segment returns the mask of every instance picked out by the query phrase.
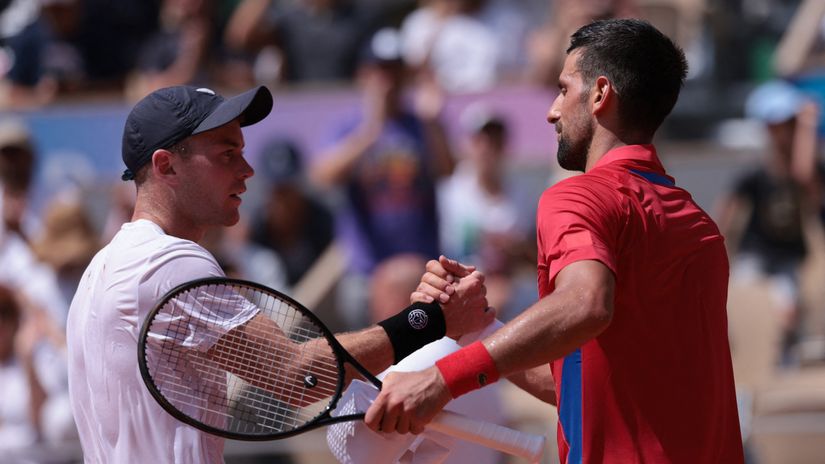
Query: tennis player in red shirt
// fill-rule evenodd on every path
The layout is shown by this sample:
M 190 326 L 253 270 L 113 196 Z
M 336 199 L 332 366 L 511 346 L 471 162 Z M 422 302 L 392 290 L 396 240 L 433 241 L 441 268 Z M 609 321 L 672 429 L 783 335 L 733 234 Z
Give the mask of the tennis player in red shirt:
M 653 135 L 674 106 L 688 68 L 682 51 L 649 23 L 640 20 L 622 19 L 593 22 L 574 33 L 559 81 L 560 92 L 547 115 L 559 135 L 557 160 L 564 169 L 585 172 L 546 189 L 540 200 L 537 215 L 539 301 L 488 338 L 439 360 L 433 368 L 415 373 L 395 373 L 386 377 L 383 389 L 365 417 L 374 430 L 418 432 L 452 398 L 506 376 L 540 398 L 556 403 L 559 409 L 558 443 L 561 463 L 739 463 L 744 462 L 727 333 L 726 305 L 729 268 L 723 239 L 713 221 L 665 171 L 652 144 Z M 437 297 L 465 272 L 457 263 L 444 259 L 430 262 L 415 298 Z

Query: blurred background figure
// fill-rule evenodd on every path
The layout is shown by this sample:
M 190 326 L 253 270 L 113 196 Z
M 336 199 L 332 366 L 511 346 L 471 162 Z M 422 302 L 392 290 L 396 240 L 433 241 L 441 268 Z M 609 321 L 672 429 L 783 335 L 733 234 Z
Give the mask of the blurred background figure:
M 0 102 L 4 107 L 21 107 L 42 106 L 63 95 L 119 90 L 126 74 L 132 67 L 143 39 L 157 28 L 158 0 L 126 0 L 114 2 L 107 0 L 14 0 L 5 3 L 5 8 L 0 9 L 0 41 L 4 46 L 0 55 L 2 80 Z
M 768 277 L 773 287 L 784 335 L 783 350 L 785 363 L 791 362 L 789 357 L 799 329 L 800 311 L 799 272 L 810 246 L 806 228 L 812 223 L 822 223 L 823 168 L 820 163 L 817 130 L 820 107 L 789 83 L 782 81 L 773 81 L 757 87 L 749 96 L 745 106 L 746 115 L 763 123 L 769 138 L 763 163 L 735 181 L 729 196 L 721 200 L 720 227 L 726 238 L 729 252 L 732 256 L 732 277 L 742 279 L 752 279 L 763 276 Z
M 825 21 L 825 2 L 814 0 L 802 0 L 794 14 L 787 29 L 782 36 L 771 62 L 777 74 L 791 81 L 796 86 L 816 99 L 821 103 L 825 98 L 825 30 L 823 30 L 823 21 Z M 819 137 L 825 136 L 825 115 L 820 111 L 818 122 Z
M 397 313 L 399 308 L 407 307 L 410 303 L 410 294 L 415 290 L 424 271 L 427 259 L 420 255 L 411 253 L 405 253 L 389 257 L 378 264 L 375 269 L 370 280 L 369 289 L 369 313 L 370 321 L 374 323 L 381 321 Z
M 100 243 L 108 243 L 120 229 L 123 223 L 130 222 L 135 205 L 136 197 L 135 189 L 130 185 L 124 182 L 118 182 L 107 186 L 108 199 L 107 208 L 103 215 L 100 236 Z
M 487 297 L 491 306 L 502 309 L 509 300 L 509 287 L 510 279 L 518 254 L 524 250 L 524 243 L 530 234 L 520 228 L 518 210 L 510 195 L 507 177 L 508 125 L 504 118 L 482 103 L 469 105 L 463 112 L 459 120 L 462 131 L 461 156 L 454 173 L 439 184 L 438 195 L 441 245 L 445 255 L 482 268 L 487 278 L 488 292 Z
M 14 233 L 27 242 L 31 233 L 38 227 L 37 220 L 28 207 L 29 195 L 34 175 L 36 157 L 34 144 L 29 131 L 20 119 L 5 118 L 0 121 L 0 216 L 2 220 L 0 227 L 9 232 Z
M 261 0 L 242 0 L 230 19 L 225 34 L 225 41 L 233 49 L 246 51 L 257 55 L 256 73 L 258 80 L 269 83 L 281 81 L 292 83 L 310 83 L 348 81 L 355 75 L 359 52 L 376 27 L 377 18 L 381 15 L 380 7 L 373 5 L 369 8 L 361 2 L 346 0 L 303 0 L 292 2 Z
M 40 231 L 32 240 L 32 251 L 39 261 L 49 266 L 55 275 L 62 297 L 67 304 L 71 302 L 83 272 L 95 254 L 101 247 L 98 237 L 85 206 L 76 198 L 56 198 L 46 208 L 43 225 Z
M 155 89 L 182 84 L 198 84 L 206 87 L 209 81 L 206 75 L 213 30 L 212 3 L 218 0 L 161 0 L 158 21 L 160 28 L 150 35 L 141 46 L 134 69 L 130 73 L 126 91 L 131 100 L 138 100 Z
M 226 275 L 231 278 L 255 281 L 273 289 L 287 293 L 290 293 L 290 286 L 288 282 L 286 268 L 277 253 L 270 249 L 248 240 L 245 229 L 242 225 L 229 228 L 215 228 L 208 231 L 200 243 L 205 248 L 212 253 Z
M 551 16 L 544 26 L 533 33 L 529 39 L 528 46 L 528 52 L 530 56 L 528 74 L 530 81 L 549 87 L 555 87 L 566 55 L 565 51 L 572 33 L 582 26 L 595 20 L 626 17 L 639 17 L 639 12 L 635 5 L 635 0 L 556 0 L 551 3 Z
M 62 295 L 54 272 L 47 266 L 39 262 L 32 250 L 30 244 L 31 236 L 39 230 L 39 219 L 28 207 L 29 196 L 36 162 L 36 152 L 28 129 L 20 120 L 0 120 L 0 218 L 0 283 L 18 290 L 41 307 L 46 309 L 49 314 L 58 325 L 64 326 L 68 309 L 68 302 Z
M 65 342 L 62 329 L 55 325 L 48 314 L 8 287 L 0 285 L 0 451 L 6 459 L 12 459 L 13 453 L 36 443 L 59 443 L 77 437 L 68 402 L 65 360 Z M 48 462 L 66 462 L 56 458 Z
M 345 319 L 354 327 L 366 323 L 366 278 L 379 261 L 398 253 L 413 252 L 432 259 L 440 254 L 435 184 L 438 179 L 451 173 L 454 165 L 451 149 L 440 121 L 444 101 L 442 92 L 431 79 L 419 79 L 412 104 L 405 97 L 407 70 L 401 57 L 400 43 L 397 32 L 391 29 L 381 29 L 362 52 L 357 83 L 362 96 L 361 114 L 340 125 L 327 149 L 318 155 L 310 176 L 320 186 L 328 189 L 339 187 L 345 194 L 347 201 L 339 216 L 339 237 L 348 256 L 351 271 L 342 283 L 346 303 L 342 303 Z
M 266 184 L 262 209 L 259 214 L 255 214 L 250 225 L 250 237 L 253 242 L 274 251 L 283 261 L 287 286 L 295 286 L 316 261 L 332 243 L 334 235 L 334 220 L 330 210 L 309 184 L 304 168 L 303 157 L 294 143 L 284 138 L 275 138 L 268 141 L 260 151 L 259 164 L 256 174 Z
M 13 107 L 38 106 L 52 101 L 60 92 L 76 90 L 87 77 L 84 61 L 80 51 L 74 42 L 80 27 L 81 0 L 42 0 L 38 1 L 12 0 L 0 14 L 0 40 L 7 45 L 6 56 L 8 62 L 7 85 L 3 90 L 0 100 Z
M 482 0 L 429 0 L 420 2 L 420 6 L 406 17 L 401 27 L 401 35 L 404 59 L 412 68 L 423 68 L 433 73 L 439 84 L 449 92 L 471 92 L 489 89 L 497 82 L 499 61 L 509 52 L 500 47 L 508 42 L 500 42 L 491 26 L 482 22 L 479 16 L 480 11 L 486 2 Z

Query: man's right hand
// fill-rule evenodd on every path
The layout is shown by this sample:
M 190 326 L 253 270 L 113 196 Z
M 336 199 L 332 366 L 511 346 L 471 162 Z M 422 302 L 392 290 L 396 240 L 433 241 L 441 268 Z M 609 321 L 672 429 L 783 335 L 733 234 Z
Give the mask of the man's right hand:
M 438 260 L 430 260 L 426 265 L 426 271 L 415 291 L 411 294 L 410 299 L 411 303 L 418 302 L 429 302 L 437 301 L 442 304 L 449 303 L 451 294 L 455 293 L 456 285 L 461 278 L 467 277 L 475 270 L 474 266 L 466 265 L 462 264 L 455 260 L 450 259 L 442 255 Z
M 442 256 L 437 260 L 432 260 L 427 263 L 426 268 L 427 272 L 423 275 L 419 285 L 410 297 L 412 302 L 420 301 L 427 302 L 438 301 L 443 309 L 448 336 L 455 339 L 466 333 L 477 331 L 482 329 L 492 322 L 497 312 L 488 306 L 486 298 L 486 288 L 484 284 L 484 275 L 472 266 L 465 265 Z

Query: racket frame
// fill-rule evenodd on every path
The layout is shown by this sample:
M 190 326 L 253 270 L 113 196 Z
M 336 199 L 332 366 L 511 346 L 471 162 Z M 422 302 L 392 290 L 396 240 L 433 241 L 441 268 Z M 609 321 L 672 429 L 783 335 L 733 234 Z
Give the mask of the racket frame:
M 382 383 L 356 360 L 340 343 L 335 336 L 315 314 L 288 295 L 260 284 L 250 281 L 225 277 L 209 277 L 189 281 L 175 287 L 167 292 L 148 314 L 143 322 L 138 341 L 138 365 L 141 376 L 151 395 L 165 411 L 181 422 L 213 435 L 229 439 L 245 441 L 264 441 L 284 439 L 317 428 L 341 422 L 364 419 L 365 413 L 360 413 L 337 416 L 331 416 L 344 392 L 345 362 L 351 365 L 370 382 L 380 389 Z M 160 391 L 153 379 L 146 361 L 146 342 L 153 321 L 158 312 L 172 299 L 192 289 L 210 285 L 219 285 L 251 288 L 264 294 L 271 295 L 286 302 L 317 326 L 320 332 L 329 344 L 335 357 L 339 373 L 335 390 L 327 406 L 316 416 L 298 427 L 288 431 L 265 434 L 248 434 L 232 432 L 211 426 L 187 415 L 174 406 Z

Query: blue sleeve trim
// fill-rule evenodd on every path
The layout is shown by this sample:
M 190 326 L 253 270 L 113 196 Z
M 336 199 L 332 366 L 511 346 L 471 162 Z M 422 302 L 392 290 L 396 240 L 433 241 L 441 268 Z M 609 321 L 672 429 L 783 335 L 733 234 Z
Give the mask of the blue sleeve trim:
M 567 459 L 567 464 L 581 464 L 583 459 L 583 449 L 582 430 L 583 426 L 582 409 L 582 383 L 581 350 L 577 349 L 564 358 L 562 369 L 561 388 L 559 406 L 559 418 L 565 438 L 569 447 Z
M 644 178 L 650 182 L 656 184 L 671 187 L 675 186 L 675 183 L 669 178 L 663 175 L 656 173 L 631 169 L 630 168 L 630 172 L 631 172 Z

